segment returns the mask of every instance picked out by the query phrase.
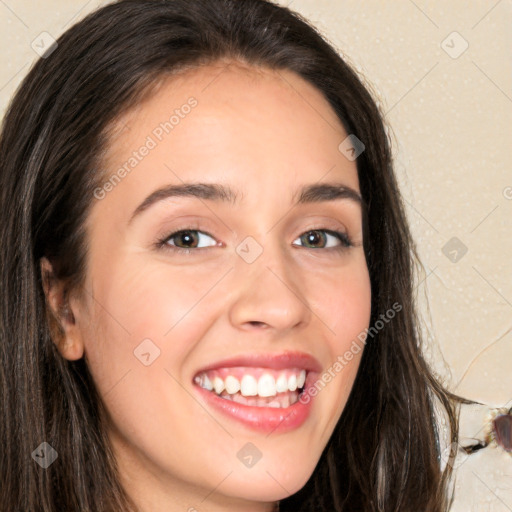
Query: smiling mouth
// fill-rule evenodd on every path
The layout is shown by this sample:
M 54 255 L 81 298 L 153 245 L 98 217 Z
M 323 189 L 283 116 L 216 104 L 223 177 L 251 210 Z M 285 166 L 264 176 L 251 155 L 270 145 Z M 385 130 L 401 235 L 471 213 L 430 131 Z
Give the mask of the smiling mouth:
M 194 383 L 200 387 L 226 400 L 249 406 L 279 408 L 286 408 L 296 403 L 304 389 L 308 371 L 300 368 L 294 368 L 278 370 L 267 368 L 243 367 L 230 367 L 201 372 L 194 377 Z

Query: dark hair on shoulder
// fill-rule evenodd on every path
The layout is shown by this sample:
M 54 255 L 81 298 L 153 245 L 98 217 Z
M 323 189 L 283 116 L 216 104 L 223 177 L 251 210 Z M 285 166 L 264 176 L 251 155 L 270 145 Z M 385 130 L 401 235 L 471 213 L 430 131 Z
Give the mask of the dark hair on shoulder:
M 54 52 L 37 61 L 19 87 L 5 115 L 0 140 L 0 287 L 0 384 L 1 388 L 0 453 L 0 511 L 51 512 L 74 511 L 121 511 L 136 510 L 118 480 L 116 464 L 103 427 L 104 415 L 102 404 L 84 360 L 65 361 L 52 342 L 52 322 L 45 300 L 39 260 L 44 256 L 52 262 L 57 277 L 67 279 L 72 289 L 81 287 L 86 272 L 87 248 L 84 225 L 94 200 L 93 191 L 102 182 L 101 161 L 109 142 L 109 127 L 124 112 L 150 94 L 159 80 L 186 69 L 220 61 L 238 61 L 252 66 L 293 71 L 321 91 L 348 132 L 364 142 L 365 150 L 357 159 L 358 181 L 368 211 L 364 219 L 364 247 L 371 280 L 371 326 L 396 303 L 403 308 L 385 328 L 368 338 L 350 398 L 312 476 L 301 490 L 280 502 L 280 512 L 391 511 L 439 512 L 448 510 L 451 463 L 442 471 L 439 427 L 433 406 L 437 403 L 448 420 L 450 442 L 457 442 L 456 398 L 439 383 L 424 360 L 413 286 L 414 272 L 420 265 L 394 174 L 390 146 L 380 111 L 362 80 L 323 37 L 297 13 L 264 0 L 122 0 L 99 9 L 63 33 Z M 45 472 L 31 460 L 31 452 L 44 440 L 62 454 Z

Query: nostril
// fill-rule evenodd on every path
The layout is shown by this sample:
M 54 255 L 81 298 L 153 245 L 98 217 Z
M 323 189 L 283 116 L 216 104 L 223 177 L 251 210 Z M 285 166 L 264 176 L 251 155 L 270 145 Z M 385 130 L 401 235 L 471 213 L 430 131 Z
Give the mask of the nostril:
M 257 321 L 251 321 L 249 322 L 251 325 L 260 326 L 264 326 L 267 325 L 263 322 Z

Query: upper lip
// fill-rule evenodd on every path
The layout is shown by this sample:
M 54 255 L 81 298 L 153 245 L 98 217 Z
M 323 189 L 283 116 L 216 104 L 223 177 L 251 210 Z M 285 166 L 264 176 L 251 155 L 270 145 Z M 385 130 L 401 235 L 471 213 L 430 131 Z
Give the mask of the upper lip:
M 271 354 L 256 353 L 241 355 L 235 357 L 214 362 L 198 371 L 197 374 L 211 370 L 220 368 L 239 367 L 257 367 L 268 368 L 278 370 L 292 368 L 299 368 L 315 372 L 320 373 L 322 367 L 318 360 L 311 355 L 303 352 L 290 351 Z

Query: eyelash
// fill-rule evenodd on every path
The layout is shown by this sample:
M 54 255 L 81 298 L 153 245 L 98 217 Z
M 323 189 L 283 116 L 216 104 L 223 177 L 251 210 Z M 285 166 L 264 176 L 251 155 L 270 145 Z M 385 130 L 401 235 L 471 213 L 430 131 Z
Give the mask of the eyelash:
M 169 240 L 184 232 L 196 232 L 204 234 L 213 239 L 215 238 L 207 232 L 200 230 L 196 227 L 188 226 L 175 231 L 158 240 L 155 245 L 157 249 L 171 251 L 177 254 L 189 254 L 195 251 L 202 250 L 202 251 L 217 247 L 217 245 L 213 245 L 205 248 L 182 248 L 171 245 L 168 244 Z M 319 228 L 313 228 L 304 232 L 299 238 L 306 234 L 313 232 L 323 232 L 335 237 L 341 242 L 341 245 L 333 247 L 312 249 L 313 251 L 319 250 L 339 252 L 343 252 L 354 245 L 350 237 L 346 233 L 334 230 Z

